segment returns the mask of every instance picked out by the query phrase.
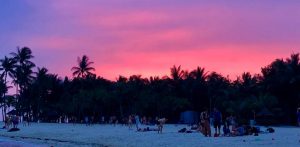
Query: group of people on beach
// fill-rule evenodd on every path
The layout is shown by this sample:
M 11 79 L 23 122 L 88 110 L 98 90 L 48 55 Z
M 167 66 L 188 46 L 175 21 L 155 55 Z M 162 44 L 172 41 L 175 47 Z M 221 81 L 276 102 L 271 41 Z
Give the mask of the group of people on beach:
M 241 136 L 245 134 L 258 134 L 259 128 L 247 125 L 238 125 L 235 116 L 231 115 L 227 116 L 228 117 L 223 118 L 222 113 L 215 107 L 210 114 L 206 107 L 203 112 L 200 113 L 200 120 L 198 125 L 191 127 L 194 129 L 202 133 L 204 136 L 211 137 L 211 136 L 217 137 L 221 135 L 221 129 L 224 136 Z M 128 126 L 130 130 L 132 130 L 134 123 L 137 131 L 145 132 L 146 131 L 157 131 L 158 133 L 162 133 L 164 124 L 169 120 L 165 118 L 158 118 L 152 119 L 151 117 L 147 117 L 143 116 L 141 119 L 137 114 L 133 114 L 118 120 L 116 116 L 111 116 L 106 120 L 104 116 L 99 117 L 99 124 L 110 124 L 115 125 L 120 123 L 120 124 Z M 20 121 L 20 117 L 16 115 L 7 115 L 5 118 L 5 128 L 8 129 L 12 127 L 17 128 Z M 85 123 L 88 126 L 94 124 L 97 120 L 93 117 L 85 116 L 81 122 Z M 67 117 L 59 117 L 58 123 L 76 122 L 76 119 L 71 117 L 69 120 Z M 300 127 L 300 107 L 297 110 L 297 122 Z M 29 124 L 29 118 L 23 116 L 23 125 Z M 211 123 L 214 129 L 214 133 L 212 136 Z M 178 132 L 186 132 L 181 130 Z M 156 127 L 150 127 L 154 125 Z
M 136 129 L 136 131 L 142 132 L 149 131 L 157 131 L 158 133 L 162 133 L 163 127 L 163 126 L 166 122 L 169 119 L 156 117 L 155 119 L 152 119 L 152 117 L 148 117 L 144 116 L 140 118 L 139 115 L 133 114 L 129 115 L 127 116 L 129 117 L 124 117 L 119 120 L 116 116 L 111 116 L 106 119 L 105 118 L 104 116 L 99 116 L 100 120 L 98 121 L 96 121 L 95 117 L 85 116 L 82 121 L 79 122 L 86 124 L 86 126 L 92 126 L 92 125 L 97 123 L 104 124 L 109 124 L 115 126 L 118 124 L 122 125 L 123 126 L 128 126 L 129 129 L 132 130 L 134 125 L 135 125 Z M 69 122 L 76 122 L 76 119 L 71 118 Z M 63 122 L 66 123 L 68 122 Z M 157 127 L 152 127 L 155 126 Z
M 209 113 L 208 109 L 204 109 L 204 111 L 200 113 L 200 120 L 198 125 L 191 127 L 200 132 L 205 136 L 209 137 L 214 136 L 214 137 L 223 136 L 240 136 L 244 135 L 253 134 L 257 135 L 259 131 L 259 127 L 256 127 L 248 125 L 238 125 L 237 121 L 235 116 L 231 114 L 224 118 L 221 112 L 215 107 L 211 113 Z M 144 116 L 140 118 L 139 115 L 132 114 L 127 117 L 124 117 L 119 121 L 116 116 L 112 116 L 108 117 L 107 122 L 104 116 L 100 117 L 100 124 L 111 124 L 115 126 L 117 124 L 126 125 L 132 131 L 134 124 L 137 131 L 141 132 L 152 131 L 157 131 L 158 133 L 162 133 L 164 125 L 168 119 L 164 118 L 157 118 L 153 119 L 149 116 L 148 118 Z M 84 117 L 84 123 L 87 125 L 91 125 L 94 121 L 94 117 Z M 297 110 L 297 122 L 300 127 L 300 107 Z M 212 134 L 211 125 L 213 126 L 214 130 L 214 134 Z
M 10 129 L 12 127 L 13 128 L 17 128 L 20 121 L 19 116 L 15 115 L 8 115 L 10 116 L 5 116 L 5 126 L 3 126 L 7 129 Z
M 221 129 L 223 133 L 222 135 L 225 136 L 240 136 L 254 134 L 254 135 L 258 135 L 259 129 L 259 127 L 252 126 L 248 125 L 238 125 L 238 122 L 237 124 L 236 119 L 232 114 L 224 119 L 223 120 L 222 115 L 220 111 L 216 108 L 214 108 L 213 112 L 210 114 L 213 116 L 210 116 L 207 109 L 206 109 L 202 112 L 200 116 L 200 120 L 199 131 L 203 133 L 205 137 L 211 137 L 212 135 L 210 127 L 210 121 L 212 121 L 213 126 L 215 130 L 214 137 L 217 137 L 221 135 Z M 212 118 L 211 120 L 209 119 Z M 222 127 L 223 125 L 223 129 Z
M 210 137 L 212 136 L 211 132 L 210 123 L 210 118 L 212 118 L 213 122 L 213 125 L 215 129 L 215 133 L 214 136 L 216 137 L 220 135 L 221 134 L 221 130 L 222 118 L 223 120 L 221 112 L 216 108 L 215 107 L 213 111 L 211 114 L 212 116 L 209 115 L 208 109 L 205 108 L 203 112 L 201 112 L 200 117 L 199 131 L 203 133 L 206 136 Z M 225 130 L 228 131 L 227 128 L 228 130 L 230 125 L 232 129 L 233 128 L 234 128 L 235 123 L 235 119 L 232 115 L 226 119 L 224 126 Z
M 162 133 L 163 125 L 166 123 L 167 119 L 165 118 L 161 118 L 157 117 L 154 119 L 151 118 L 153 117 L 148 117 L 144 116 L 140 118 L 139 115 L 133 114 L 129 115 L 127 116 L 129 117 L 124 117 L 119 120 L 116 116 L 111 116 L 107 118 L 107 121 L 104 116 L 101 116 L 100 119 L 100 124 L 110 124 L 114 126 L 118 124 L 125 125 L 126 127 L 127 125 L 130 130 L 133 129 L 133 125 L 135 125 L 137 131 L 144 131 L 142 132 L 149 131 L 158 131 L 158 133 Z M 95 123 L 94 121 L 94 117 L 90 117 L 86 116 L 84 118 L 84 123 L 88 126 L 89 126 Z M 158 126 L 155 128 L 151 128 L 148 126 Z M 145 127 L 146 126 L 148 127 Z
M 163 127 L 165 123 L 166 123 L 168 119 L 166 118 L 160 118 L 156 117 L 155 119 L 155 123 L 150 123 L 150 120 L 147 121 L 146 117 L 143 117 L 141 120 L 138 115 L 135 115 L 133 120 L 131 119 L 133 118 L 130 114 L 128 124 L 133 122 L 134 121 L 135 122 L 137 131 L 143 132 L 150 131 L 156 131 L 160 134 L 162 134 Z M 142 128 L 142 125 L 155 125 L 158 127 L 156 128 L 152 128 L 148 127 Z M 129 127 L 130 129 L 130 124 Z

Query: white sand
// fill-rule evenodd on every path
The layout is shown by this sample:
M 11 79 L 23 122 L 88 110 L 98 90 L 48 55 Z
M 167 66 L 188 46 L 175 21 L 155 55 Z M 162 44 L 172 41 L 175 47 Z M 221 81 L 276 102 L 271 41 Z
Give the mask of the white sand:
M 27 147 L 26 143 L 32 143 L 38 146 L 119 146 L 142 147 L 154 147 L 164 146 L 179 147 L 183 146 L 194 147 L 209 147 L 213 146 L 226 147 L 237 147 L 241 146 L 246 147 L 254 146 L 273 147 L 295 147 L 300 146 L 300 128 L 292 127 L 275 127 L 275 133 L 271 134 L 261 134 L 257 136 L 229 137 L 208 138 L 199 133 L 193 133 L 187 134 L 177 133 L 178 130 L 187 126 L 183 125 L 165 125 L 163 134 L 157 134 L 157 132 L 137 132 L 134 130 L 129 130 L 128 127 L 122 126 L 98 125 L 88 126 L 80 124 L 73 125 L 71 124 L 66 124 L 34 123 L 27 127 L 20 126 L 21 131 L 15 132 L 8 132 L 2 128 L 0 131 L 0 137 L 6 136 L 11 140 L 18 140 L 17 144 L 20 145 L 20 142 L 27 142 L 22 145 Z M 17 142 L 7 141 L 5 143 L 15 143 Z M 0 138 L 0 147 L 2 143 Z

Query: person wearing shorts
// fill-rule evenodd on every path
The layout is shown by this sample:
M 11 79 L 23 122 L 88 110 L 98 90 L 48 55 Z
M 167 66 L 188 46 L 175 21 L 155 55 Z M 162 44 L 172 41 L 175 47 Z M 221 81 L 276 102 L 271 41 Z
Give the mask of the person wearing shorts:
M 160 118 L 162 119 L 158 119 L 159 124 L 158 127 L 158 133 L 162 134 L 163 126 L 166 122 L 168 119 L 164 118 Z
M 214 108 L 213 117 L 213 125 L 215 129 L 215 135 L 213 136 L 219 136 L 221 132 L 220 131 L 221 129 L 222 115 L 220 111 L 218 109 Z

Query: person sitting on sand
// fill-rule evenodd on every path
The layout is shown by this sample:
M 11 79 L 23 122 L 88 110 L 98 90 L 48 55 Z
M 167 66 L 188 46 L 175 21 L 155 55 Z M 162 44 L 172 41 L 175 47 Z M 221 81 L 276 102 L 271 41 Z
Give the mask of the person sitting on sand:
M 191 130 L 197 130 L 198 131 L 199 130 L 199 126 L 196 124 L 192 124 L 191 126 Z
M 230 135 L 230 131 L 228 123 L 224 123 L 223 128 L 224 137 L 225 136 L 229 136 Z
M 162 119 L 158 119 L 159 124 L 158 127 L 158 133 L 162 134 L 163 125 L 165 124 L 168 119 L 164 118 L 160 118 Z
M 156 128 L 151 128 L 148 127 L 144 128 L 140 128 L 139 127 L 138 132 L 143 132 L 154 131 L 158 131 L 158 129 Z
M 198 132 L 198 130 L 194 130 L 192 126 L 189 130 L 185 128 L 180 129 L 178 132 L 179 133 L 194 133 Z
M 244 129 L 244 127 L 242 126 L 238 127 L 235 127 L 237 128 L 233 129 L 231 134 L 233 135 L 231 136 L 243 136 L 245 132 Z

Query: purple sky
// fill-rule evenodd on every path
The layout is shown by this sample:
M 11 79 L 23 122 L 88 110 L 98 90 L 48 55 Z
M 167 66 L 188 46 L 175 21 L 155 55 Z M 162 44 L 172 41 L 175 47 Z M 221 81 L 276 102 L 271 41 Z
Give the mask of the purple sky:
M 260 68 L 268 64 L 276 58 L 287 58 L 291 53 L 300 51 L 300 0 L 253 0 L 249 1 L 233 0 L 218 0 L 214 1 L 208 0 L 0 0 L 0 58 L 15 50 L 17 46 L 29 46 L 33 51 L 36 64 L 41 67 L 45 65 L 52 73 L 56 73 L 60 76 L 71 76 L 70 68 L 76 64 L 76 58 L 86 53 L 94 63 L 97 75 L 113 80 L 119 75 L 141 74 L 145 76 L 156 75 L 162 76 L 169 74 L 169 68 L 173 65 L 181 65 L 185 69 L 191 70 L 199 66 L 204 67 L 209 71 L 216 71 L 228 76 L 235 77 L 245 71 L 253 73 L 260 73 Z

